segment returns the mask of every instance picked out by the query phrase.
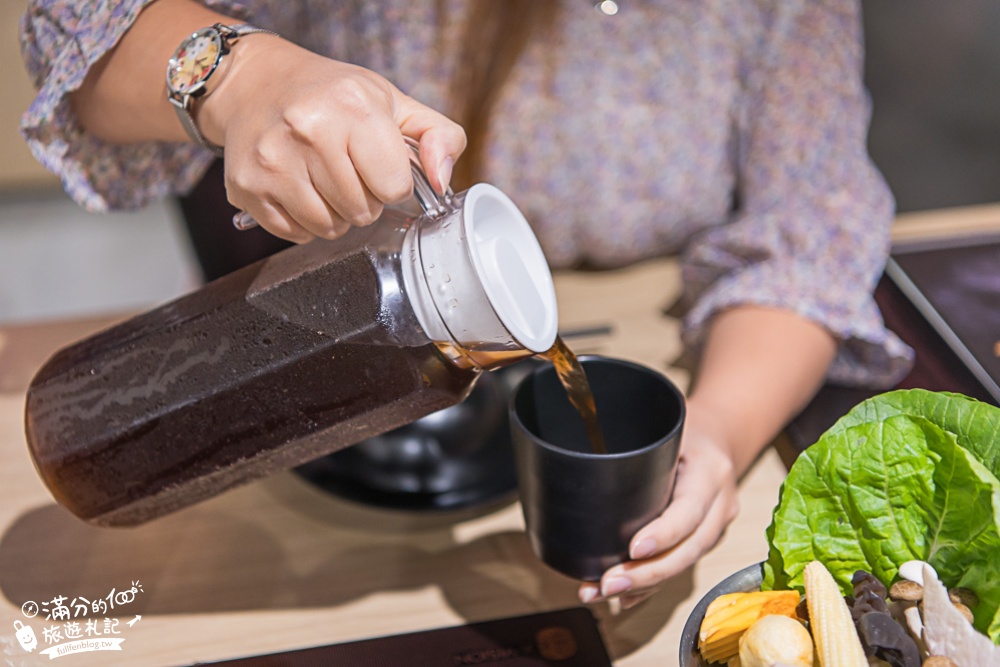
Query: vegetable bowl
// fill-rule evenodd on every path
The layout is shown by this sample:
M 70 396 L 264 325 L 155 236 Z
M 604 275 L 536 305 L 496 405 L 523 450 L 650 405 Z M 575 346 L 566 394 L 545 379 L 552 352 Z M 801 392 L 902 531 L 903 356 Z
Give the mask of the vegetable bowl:
M 915 654 L 963 658 L 952 663 L 971 667 L 1000 666 L 1000 408 L 961 395 L 915 389 L 890 392 L 871 398 L 852 409 L 797 458 L 783 483 L 767 534 L 768 558 L 724 579 L 697 604 L 685 627 L 680 648 L 680 667 L 696 667 L 727 662 L 743 632 L 750 632 L 745 605 L 762 604 L 754 591 L 804 594 L 810 610 L 792 609 L 786 598 L 779 613 L 815 629 L 806 578 L 810 570 L 822 569 L 832 599 L 852 631 L 867 653 L 895 665 L 914 665 Z M 909 563 L 922 573 L 924 567 L 935 582 L 927 592 L 947 602 L 954 590 L 970 591 L 977 602 L 957 617 L 949 605 L 923 619 L 924 606 L 909 610 L 887 589 L 904 580 L 915 581 L 903 571 Z M 910 659 L 881 655 L 897 649 L 868 643 L 864 634 L 878 624 L 881 631 L 890 624 L 893 636 L 909 631 L 917 647 L 905 647 Z M 934 641 L 934 627 L 969 638 L 949 646 Z M 715 610 L 737 603 L 741 605 L 719 616 Z M 856 602 L 872 597 L 877 610 Z M 699 651 L 698 638 L 703 630 L 707 639 Z

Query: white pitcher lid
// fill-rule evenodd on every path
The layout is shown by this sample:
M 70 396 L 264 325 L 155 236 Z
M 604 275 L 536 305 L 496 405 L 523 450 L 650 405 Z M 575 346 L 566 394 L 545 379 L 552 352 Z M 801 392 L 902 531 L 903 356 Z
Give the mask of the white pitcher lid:
M 484 290 L 497 317 L 513 338 L 525 348 L 536 353 L 548 351 L 554 343 L 558 328 L 557 303 L 550 270 L 539 243 L 528 222 L 512 200 L 494 186 L 480 183 L 470 188 L 465 200 L 463 219 L 471 258 Z

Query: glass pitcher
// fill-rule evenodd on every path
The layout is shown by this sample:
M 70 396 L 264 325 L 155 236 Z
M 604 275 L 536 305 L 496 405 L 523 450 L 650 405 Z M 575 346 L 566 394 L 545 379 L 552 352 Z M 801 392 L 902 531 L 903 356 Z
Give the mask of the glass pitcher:
M 387 207 L 377 222 L 332 241 L 321 240 L 288 249 L 210 283 L 200 289 L 56 352 L 36 374 L 27 393 L 25 434 L 36 468 L 57 501 L 88 522 L 111 526 L 137 525 L 279 470 L 287 469 L 385 432 L 462 401 L 481 373 L 550 349 L 557 333 L 557 309 L 552 279 L 542 251 L 526 220 L 509 198 L 492 185 L 478 184 L 461 193 L 436 196 L 413 154 L 411 161 L 419 212 Z

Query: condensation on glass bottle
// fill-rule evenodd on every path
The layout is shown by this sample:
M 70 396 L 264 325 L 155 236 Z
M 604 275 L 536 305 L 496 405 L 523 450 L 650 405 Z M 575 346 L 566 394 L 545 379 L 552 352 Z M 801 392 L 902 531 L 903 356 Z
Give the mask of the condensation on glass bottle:
M 550 349 L 556 337 L 557 309 L 551 275 L 539 245 L 526 220 L 507 196 L 489 184 L 478 184 L 458 195 L 435 196 L 414 156 L 414 195 L 423 212 L 388 207 L 372 226 L 353 229 L 340 239 L 292 247 L 215 281 L 198 290 L 58 351 L 37 373 L 27 393 L 25 434 L 36 468 L 58 502 L 86 521 L 107 526 L 137 525 L 248 482 L 331 453 L 462 401 L 482 373 Z

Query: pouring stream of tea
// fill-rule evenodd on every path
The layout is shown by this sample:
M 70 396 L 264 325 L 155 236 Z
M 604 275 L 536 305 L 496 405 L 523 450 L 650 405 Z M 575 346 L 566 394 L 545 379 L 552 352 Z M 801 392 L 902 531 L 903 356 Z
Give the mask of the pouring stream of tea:
M 597 418 L 595 400 L 585 373 L 576 356 L 560 337 L 556 337 L 554 344 L 548 351 L 537 356 L 548 360 L 552 363 L 572 405 L 577 409 L 583 419 L 593 452 L 597 454 L 608 454 L 602 430 Z

